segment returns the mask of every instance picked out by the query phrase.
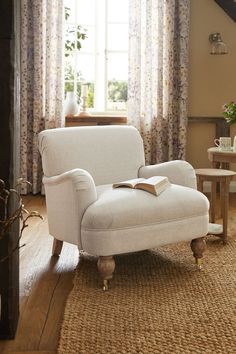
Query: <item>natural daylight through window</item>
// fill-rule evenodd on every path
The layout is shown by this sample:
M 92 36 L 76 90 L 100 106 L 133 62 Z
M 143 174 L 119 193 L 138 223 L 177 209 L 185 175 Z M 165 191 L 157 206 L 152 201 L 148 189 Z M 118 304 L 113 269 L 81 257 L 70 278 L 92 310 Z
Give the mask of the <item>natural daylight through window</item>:
M 87 105 L 91 111 L 98 112 L 124 112 L 127 108 L 127 91 L 128 69 L 128 0 L 64 0 L 65 12 L 65 93 L 68 91 L 73 91 L 77 94 L 78 102 L 80 102 L 82 84 L 86 84 L 88 88 L 88 94 Z

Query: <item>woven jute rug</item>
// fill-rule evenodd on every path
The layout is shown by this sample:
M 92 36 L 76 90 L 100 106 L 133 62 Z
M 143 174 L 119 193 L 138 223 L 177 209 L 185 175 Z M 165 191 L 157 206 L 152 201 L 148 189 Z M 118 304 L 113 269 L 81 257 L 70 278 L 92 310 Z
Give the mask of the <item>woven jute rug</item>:
M 81 260 L 75 274 L 74 287 L 68 298 L 61 330 L 58 354 L 129 354 L 164 353 L 168 354 L 189 353 L 205 354 L 210 353 L 236 353 L 236 239 L 231 237 L 227 245 L 223 245 L 218 238 L 209 237 L 207 241 L 208 248 L 204 255 L 204 269 L 200 272 L 196 269 L 190 248 L 188 243 L 175 244 L 167 247 L 115 257 L 116 263 L 116 268 L 113 281 L 108 292 L 102 292 L 97 272 L 96 263 L 97 259 L 84 255 Z

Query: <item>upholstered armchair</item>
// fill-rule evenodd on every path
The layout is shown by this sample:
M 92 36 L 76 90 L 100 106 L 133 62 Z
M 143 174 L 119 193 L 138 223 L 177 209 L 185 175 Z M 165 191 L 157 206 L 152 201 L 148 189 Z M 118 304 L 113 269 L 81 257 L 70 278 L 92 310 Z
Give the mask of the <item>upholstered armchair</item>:
M 145 166 L 143 144 L 140 134 L 133 126 L 97 126 L 53 129 L 44 131 L 39 134 L 39 148 L 42 158 L 44 176 L 43 181 L 45 188 L 47 210 L 49 226 L 49 233 L 54 237 L 53 254 L 59 255 L 64 241 L 77 245 L 79 249 L 98 256 L 98 270 L 102 278 L 104 291 L 108 289 L 108 282 L 112 277 L 115 267 L 114 255 L 148 249 L 172 243 L 189 240 L 193 254 L 198 265 L 202 257 L 205 246 L 204 236 L 208 233 L 208 212 L 209 204 L 207 198 L 203 194 L 196 190 L 196 177 L 193 167 L 185 161 L 178 160 L 150 166 Z M 158 196 L 141 190 L 126 188 L 112 188 L 113 183 L 140 177 L 146 178 L 155 175 L 168 176 L 172 185 Z

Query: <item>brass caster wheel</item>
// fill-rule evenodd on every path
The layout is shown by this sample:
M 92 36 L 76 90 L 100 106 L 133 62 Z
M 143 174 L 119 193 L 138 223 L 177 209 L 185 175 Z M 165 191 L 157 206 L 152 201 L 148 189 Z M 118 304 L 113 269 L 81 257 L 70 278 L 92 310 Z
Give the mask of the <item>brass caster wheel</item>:
M 203 270 L 202 269 L 202 259 L 200 258 L 195 258 L 195 261 L 199 271 Z
M 103 291 L 108 291 L 109 287 L 108 286 L 108 280 L 103 280 Z

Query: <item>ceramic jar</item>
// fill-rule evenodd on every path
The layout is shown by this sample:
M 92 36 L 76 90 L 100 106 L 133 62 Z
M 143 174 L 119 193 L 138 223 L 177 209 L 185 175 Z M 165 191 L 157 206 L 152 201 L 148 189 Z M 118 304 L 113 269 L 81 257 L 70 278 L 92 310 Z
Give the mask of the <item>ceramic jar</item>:
M 67 92 L 66 96 L 64 110 L 65 108 L 65 115 L 73 115 L 78 114 L 79 110 L 79 106 L 78 106 L 76 94 L 73 92 Z

